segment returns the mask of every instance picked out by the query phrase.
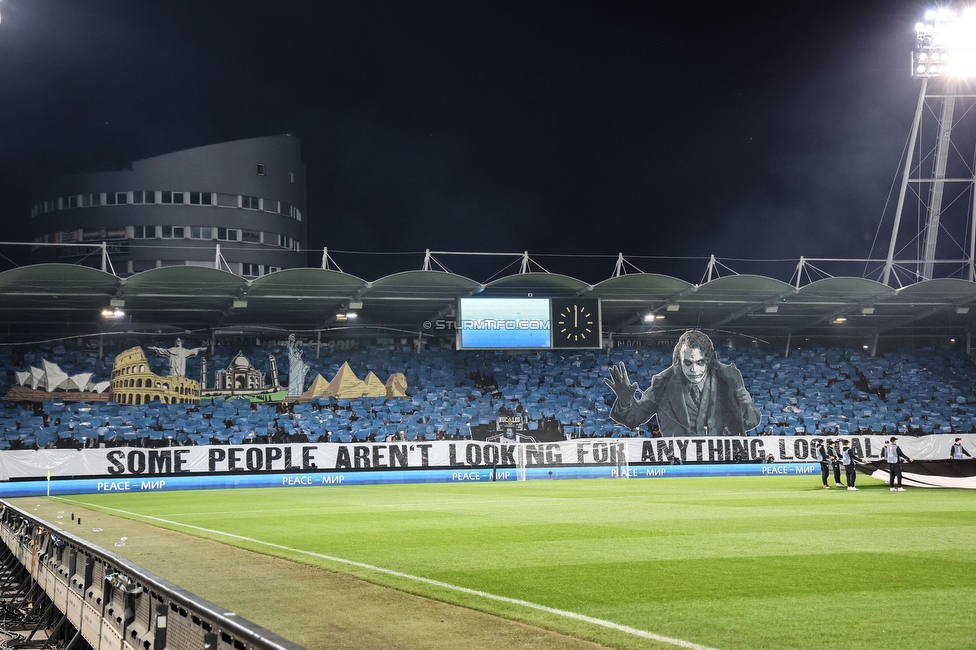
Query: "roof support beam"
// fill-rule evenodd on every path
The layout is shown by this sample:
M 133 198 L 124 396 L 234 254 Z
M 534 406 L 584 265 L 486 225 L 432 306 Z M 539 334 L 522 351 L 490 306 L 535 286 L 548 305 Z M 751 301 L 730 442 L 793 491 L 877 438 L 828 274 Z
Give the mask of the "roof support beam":
M 972 298 L 967 298 L 936 306 L 914 315 L 895 319 L 889 319 L 884 327 L 878 328 L 876 332 L 883 333 L 913 323 L 919 322 L 939 313 L 949 309 L 955 309 L 968 304 L 972 304 Z
M 859 313 L 862 308 L 871 306 L 877 302 L 882 298 L 890 296 L 890 292 L 887 292 L 875 294 L 862 301 L 844 306 L 843 308 L 835 309 L 828 313 L 818 317 L 798 327 L 791 328 L 788 330 L 790 334 L 796 333 L 823 323 L 828 323 L 840 316 L 855 312 Z
M 782 292 L 764 301 L 748 305 L 733 312 L 711 326 L 714 327 L 719 327 L 735 321 L 751 312 L 771 306 L 796 293 L 796 288 L 791 290 Z

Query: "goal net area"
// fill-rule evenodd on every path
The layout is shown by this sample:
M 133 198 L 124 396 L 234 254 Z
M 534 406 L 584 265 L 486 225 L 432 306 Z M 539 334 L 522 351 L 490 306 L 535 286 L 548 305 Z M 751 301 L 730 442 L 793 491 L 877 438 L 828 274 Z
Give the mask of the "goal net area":
M 490 438 L 488 441 L 512 446 L 517 480 L 554 479 L 561 478 L 561 470 L 573 467 L 571 459 L 556 455 L 567 452 L 565 445 L 538 443 L 534 441 L 516 441 L 499 436 L 497 441 Z M 603 477 L 620 478 L 630 477 L 630 470 L 626 442 L 622 440 L 608 440 L 586 442 L 588 460 L 587 467 L 602 467 L 610 470 Z

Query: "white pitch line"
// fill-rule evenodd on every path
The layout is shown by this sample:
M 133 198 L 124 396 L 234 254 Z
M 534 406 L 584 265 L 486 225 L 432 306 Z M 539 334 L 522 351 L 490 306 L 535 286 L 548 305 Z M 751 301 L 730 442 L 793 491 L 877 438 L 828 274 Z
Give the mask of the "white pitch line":
M 429 502 L 416 502 L 367 504 L 361 505 L 357 504 L 339 505 L 332 503 L 328 504 L 332 511 L 349 510 L 360 510 L 364 508 L 386 508 L 393 509 L 417 507 L 424 510 L 434 510 L 444 507 L 463 505 L 503 504 L 508 503 L 524 503 L 524 500 L 516 499 L 486 501 L 482 500 L 478 501 Z M 259 509 L 243 511 L 209 511 L 168 513 L 167 516 L 174 517 L 181 517 L 246 514 L 263 513 L 272 513 L 290 515 L 298 515 L 308 511 L 321 511 L 310 506 L 286 510 L 278 509 Z M 107 508 L 85 502 L 74 501 L 60 497 L 52 497 L 50 498 L 93 508 Z M 550 499 L 535 499 L 538 500 L 558 500 L 554 498 Z
M 638 637 L 668 644 L 690 650 L 717 650 L 717 649 L 684 640 L 660 635 L 636 628 L 566 610 L 557 609 L 523 600 L 498 595 L 360 562 L 278 544 L 226 532 L 174 521 L 115 508 L 94 505 L 60 497 L 54 499 L 85 507 L 116 512 L 127 515 L 232 538 L 297 554 L 310 556 L 416 582 L 486 599 L 520 606 L 621 632 Z
M 372 509 L 390 509 L 411 508 L 415 507 L 424 510 L 435 510 L 442 507 L 448 507 L 468 505 L 501 504 L 515 503 L 522 504 L 526 503 L 526 498 L 513 498 L 509 499 L 420 502 L 396 502 L 361 504 L 338 504 L 332 501 L 328 506 L 336 511 L 343 510 L 351 510 L 367 508 Z M 737 496 L 748 496 L 778 494 L 796 496 L 797 492 L 793 490 L 778 490 L 774 491 L 758 491 L 724 492 L 722 497 Z M 166 516 L 180 517 L 240 514 L 240 511 L 202 511 L 200 512 L 188 512 L 170 513 Z M 248 510 L 247 514 L 269 512 L 296 515 L 313 508 L 309 507 L 288 510 L 272 509 Z M 573 498 L 574 502 L 633 499 L 633 495 Z M 533 502 L 548 501 L 566 501 L 572 497 L 530 497 Z M 88 505 L 93 508 L 102 507 L 84 502 L 70 501 L 84 506 Z M 71 500 L 57 497 L 51 497 L 67 501 Z

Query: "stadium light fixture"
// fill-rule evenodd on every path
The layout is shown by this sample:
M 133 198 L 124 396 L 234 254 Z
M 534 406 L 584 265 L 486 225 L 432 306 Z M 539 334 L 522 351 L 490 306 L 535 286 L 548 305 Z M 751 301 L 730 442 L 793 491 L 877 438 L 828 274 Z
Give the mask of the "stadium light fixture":
M 104 318 L 122 318 L 125 314 L 122 310 L 116 307 L 117 308 L 105 308 L 101 310 L 101 316 Z
M 916 24 L 916 43 L 912 58 L 912 73 L 915 78 L 966 77 L 976 77 L 976 9 L 970 7 L 960 12 L 947 8 L 926 11 L 924 21 Z
M 949 161 L 953 151 L 973 150 L 971 143 L 962 141 L 971 137 L 971 125 L 960 129 L 965 116 L 972 113 L 970 101 L 962 118 L 954 115 L 956 100 L 972 98 L 971 85 L 976 78 L 976 7 L 958 4 L 956 9 L 948 7 L 932 9 L 925 13 L 924 20 L 916 24 L 916 40 L 911 56 L 911 75 L 921 82 L 918 102 L 904 159 L 904 166 L 887 257 L 881 279 L 887 285 L 895 268 L 894 256 L 902 233 L 901 224 L 910 184 L 918 197 L 926 215 L 924 225 L 914 234 L 921 243 L 922 254 L 915 271 L 919 279 L 928 280 L 934 277 L 936 263 L 948 260 L 936 260 L 937 244 L 946 218 L 960 216 L 962 202 L 953 210 L 955 199 L 947 195 L 947 187 L 962 188 L 954 191 L 967 191 L 961 183 L 969 183 L 971 193 L 974 183 L 972 174 L 947 174 Z M 931 158 L 931 177 L 922 178 L 921 167 L 915 159 L 915 148 L 921 141 L 935 135 L 934 146 L 924 144 Z M 969 243 L 969 281 L 976 279 L 976 236 Z M 931 117 L 936 123 L 922 129 L 923 117 Z M 926 183 L 922 192 L 914 183 Z M 953 141 L 954 129 L 957 140 Z

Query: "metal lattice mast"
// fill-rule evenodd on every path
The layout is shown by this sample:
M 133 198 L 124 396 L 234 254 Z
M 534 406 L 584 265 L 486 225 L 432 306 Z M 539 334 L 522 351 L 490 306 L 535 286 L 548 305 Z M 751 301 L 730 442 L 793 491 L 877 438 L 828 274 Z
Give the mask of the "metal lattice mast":
M 951 136 L 957 84 L 951 79 L 945 86 L 945 94 L 942 98 L 942 106 L 939 119 L 936 152 L 931 185 L 930 183 L 923 253 L 922 279 L 932 279 L 939 231 L 946 176 L 946 169 L 951 143 Z
M 973 82 L 976 77 L 976 8 L 958 13 L 949 8 L 927 12 L 924 23 L 916 24 L 916 41 L 912 61 L 912 75 L 922 83 L 908 146 L 882 282 L 887 284 L 897 264 L 896 257 L 899 245 L 907 248 L 913 241 L 919 249 L 914 259 L 902 261 L 915 267 L 915 280 L 931 280 L 936 274 L 936 265 L 944 262 L 965 263 L 965 277 L 976 280 L 976 160 L 962 160 L 962 152 L 973 149 L 953 140 L 954 130 L 959 132 L 957 140 L 971 136 L 976 120 L 976 92 Z M 924 226 L 913 232 L 903 233 L 903 215 L 909 187 L 918 196 L 919 216 L 924 212 Z M 949 245 L 956 245 L 964 259 L 939 259 L 940 236 Z M 926 115 L 936 116 L 935 131 L 923 124 Z M 915 159 L 916 147 L 926 141 L 932 146 L 922 146 L 919 160 Z M 921 177 L 923 167 L 931 170 L 930 176 Z M 969 234 L 968 250 L 964 250 L 966 234 Z M 970 210 L 963 209 L 968 202 Z M 964 119 L 973 124 L 963 124 Z

